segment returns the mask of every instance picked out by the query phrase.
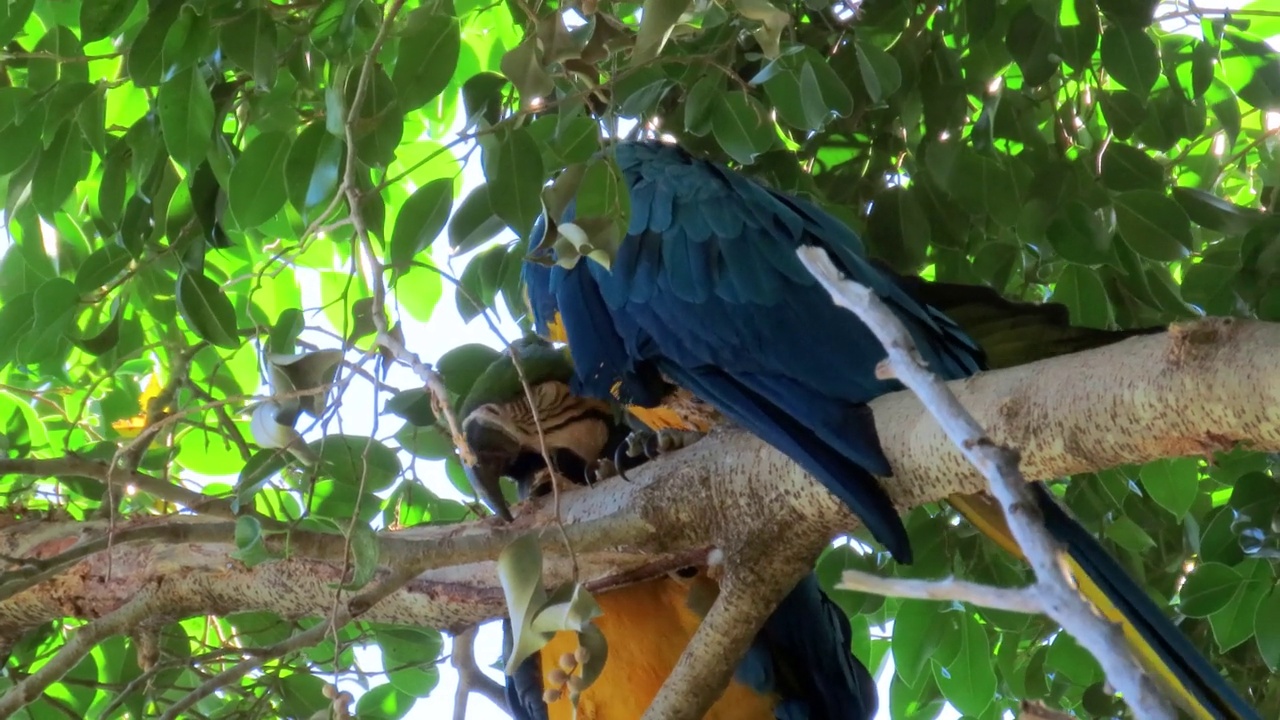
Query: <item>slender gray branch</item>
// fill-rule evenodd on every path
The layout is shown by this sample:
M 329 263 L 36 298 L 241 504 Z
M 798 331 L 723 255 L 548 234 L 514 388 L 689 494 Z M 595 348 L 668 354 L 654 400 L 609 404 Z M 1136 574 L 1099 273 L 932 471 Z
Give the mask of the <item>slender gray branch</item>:
M 1027 614 L 1043 614 L 1045 610 L 1035 587 L 1004 588 L 952 578 L 929 580 L 887 577 L 862 571 L 845 570 L 837 589 L 869 593 L 889 597 L 928 600 L 949 600 L 960 601 L 987 608 Z
M 474 655 L 474 647 L 478 626 L 472 626 L 455 635 L 452 639 L 451 663 L 458 673 L 458 685 L 455 694 L 454 720 L 465 720 L 468 697 L 472 692 L 482 695 L 501 708 L 506 708 L 506 699 L 502 685 L 485 675 L 476 662 Z
M 912 338 L 897 316 L 868 288 L 844 277 L 825 251 L 817 247 L 801 247 L 797 252 L 802 262 L 830 294 L 837 305 L 854 312 L 885 346 L 892 375 L 913 391 L 968 460 L 982 472 L 1006 516 L 1013 535 L 1036 574 L 1035 588 L 1043 601 L 1047 614 L 1075 637 L 1098 660 L 1111 684 L 1118 689 L 1137 717 L 1173 720 L 1176 716 L 1167 698 L 1162 695 L 1131 653 L 1120 629 L 1106 621 L 1073 587 L 1058 546 L 1048 534 L 1021 472 L 1017 450 L 993 442 L 941 379 L 923 365 Z

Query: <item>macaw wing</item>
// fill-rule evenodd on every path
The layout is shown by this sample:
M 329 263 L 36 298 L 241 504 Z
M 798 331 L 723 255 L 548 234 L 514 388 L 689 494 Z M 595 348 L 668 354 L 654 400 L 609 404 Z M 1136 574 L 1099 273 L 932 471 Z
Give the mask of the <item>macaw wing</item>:
M 875 716 L 878 703 L 877 689 L 871 673 L 850 651 L 852 635 L 849 623 L 842 610 L 822 592 L 816 574 L 805 577 L 780 604 L 764 625 L 747 656 L 739 665 L 735 677 L 761 692 L 775 692 L 782 698 L 774 713 L 779 720 L 869 720 Z
M 507 675 L 504 690 L 509 712 L 515 720 L 549 720 L 548 708 L 544 700 L 544 692 L 539 653 L 534 653 L 529 657 L 512 673 Z M 503 619 L 503 657 L 510 657 L 513 636 L 510 620 Z
M 892 278 L 867 263 L 857 237 L 837 220 L 806 201 L 778 194 L 723 167 L 693 159 L 674 146 L 623 143 L 615 152 L 631 192 L 631 222 L 627 237 L 609 268 L 583 260 L 571 270 L 552 268 L 549 286 L 563 315 L 575 363 L 585 362 L 583 393 L 601 396 L 607 382 L 632 375 L 646 362 L 656 366 L 662 375 L 716 406 L 737 423 L 786 452 L 849 505 L 898 558 L 909 558 L 906 534 L 885 492 L 867 476 L 891 474 L 863 404 L 898 387 L 896 383 L 876 379 L 874 370 L 885 351 L 856 317 L 835 305 L 794 253 L 802 245 L 822 246 L 850 277 L 871 287 L 892 306 L 910 327 L 930 364 L 950 378 L 977 371 L 977 351 L 948 319 L 913 301 Z M 622 400 L 643 405 L 647 402 L 623 395 Z M 596 296 L 582 289 L 590 285 L 598 289 Z

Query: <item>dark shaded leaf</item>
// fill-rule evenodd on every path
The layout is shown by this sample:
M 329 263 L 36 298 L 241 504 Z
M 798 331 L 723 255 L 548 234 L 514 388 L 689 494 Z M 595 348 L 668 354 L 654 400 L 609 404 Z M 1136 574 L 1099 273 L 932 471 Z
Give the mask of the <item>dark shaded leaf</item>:
M 534 221 L 541 212 L 540 194 L 544 178 L 541 152 L 526 129 L 515 129 L 504 134 L 490 154 L 486 154 L 485 173 L 488 182 L 492 209 L 520 238 L 528 238 Z
M 211 147 L 214 118 L 213 102 L 201 72 L 197 67 L 177 73 L 162 83 L 157 95 L 157 108 L 166 146 L 172 158 L 190 172 L 204 162 L 206 154 Z
M 315 209 L 324 207 L 332 198 L 338 187 L 345 158 L 345 147 L 342 141 L 328 133 L 323 122 L 315 122 L 306 126 L 294 141 L 285 163 L 285 184 L 290 204 L 307 219 Z
M 189 327 L 202 338 L 219 347 L 230 349 L 238 349 L 241 343 L 237 335 L 235 310 L 231 302 L 218 284 L 201 274 L 182 272 L 178 277 L 176 295 L 179 310 Z
M 1157 46 L 1145 29 L 1117 26 L 1104 31 L 1101 41 L 1101 57 L 1104 68 L 1122 85 L 1139 96 L 1147 96 L 1160 74 L 1160 61 Z
M 403 273 L 417 255 L 427 250 L 444 229 L 453 207 L 453 182 L 451 178 L 440 178 L 418 188 L 400 208 L 392 233 L 388 258 L 390 266 Z
M 250 142 L 233 167 L 227 187 L 228 205 L 236 224 L 243 230 L 255 227 L 267 221 L 283 207 L 287 199 L 285 167 L 292 148 L 292 138 L 286 133 L 273 131 L 259 135 Z
M 496 236 L 505 226 L 504 221 L 493 211 L 490 201 L 490 185 L 481 183 L 460 204 L 449 221 L 448 232 L 450 245 L 456 254 L 466 253 Z
M 1157 190 L 1165 186 L 1164 168 L 1146 152 L 1125 143 L 1114 142 L 1107 145 L 1102 158 L 1102 182 L 1110 190 L 1119 192 L 1144 189 Z
M 81 134 L 73 123 L 65 123 L 41 155 L 32 180 L 32 200 L 38 210 L 47 218 L 51 218 L 69 198 L 88 169 L 88 156 Z
M 460 33 L 457 19 L 451 16 L 434 14 L 429 6 L 411 12 L 400 42 L 400 49 L 391 79 L 396 89 L 401 104 L 406 110 L 422 106 L 440 94 L 447 86 L 457 66 L 460 48 Z
M 1190 229 L 1190 219 L 1177 203 L 1156 191 L 1148 190 L 1136 190 L 1117 194 L 1114 199 L 1118 231 L 1133 250 L 1144 257 L 1161 262 L 1177 260 L 1187 255 L 1192 245 Z
M 76 274 L 75 281 L 76 290 L 82 294 L 97 290 L 114 279 L 128 267 L 133 258 L 125 248 L 114 244 L 108 244 L 95 251 L 86 258 Z
M 764 107 L 752 97 L 741 91 L 732 91 L 724 95 L 713 110 L 711 120 L 713 133 L 717 141 L 727 154 L 739 163 L 750 164 L 756 156 L 768 149 L 773 144 L 775 133 Z

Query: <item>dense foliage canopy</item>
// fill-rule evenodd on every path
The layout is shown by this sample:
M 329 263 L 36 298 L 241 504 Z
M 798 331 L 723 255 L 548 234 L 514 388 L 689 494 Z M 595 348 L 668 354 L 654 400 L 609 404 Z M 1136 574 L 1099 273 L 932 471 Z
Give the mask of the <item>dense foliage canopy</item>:
M 479 505 L 444 498 L 420 480 L 441 465 L 460 493 L 469 493 L 447 428 L 415 375 L 400 373 L 393 388 L 380 380 L 397 359 L 376 336 L 433 358 L 456 342 L 407 332 L 439 314 L 523 313 L 518 285 L 523 243 L 539 213 L 577 195 L 581 251 L 606 262 L 626 208 L 615 167 L 595 155 L 607 136 L 655 130 L 786 190 L 811 195 L 861 233 L 871 252 L 901 271 L 996 288 L 1014 298 L 1062 301 L 1080 325 L 1136 327 L 1213 314 L 1280 320 L 1280 53 L 1266 43 L 1280 35 L 1280 8 L 1264 0 L 1228 12 L 1145 0 L 795 0 L 661 1 L 417 0 L 12 0 L 0 5 L 0 186 L 8 238 L 0 266 L 0 483 L 8 525 L 34 517 L 117 522 L 181 512 L 236 514 L 240 562 L 270 562 L 265 525 L 328 531 L 351 547 L 353 586 L 372 578 L 374 531 L 483 515 Z M 1264 717 L 1280 714 L 1280 592 L 1276 587 L 1280 491 L 1269 456 L 1242 452 L 1111 469 L 1069 484 L 1067 502 L 1164 604 L 1174 603 L 1194 641 L 1239 685 L 1260 687 Z M 971 718 L 994 718 L 1025 697 L 1096 718 L 1122 712 L 1091 657 L 1042 618 L 837 592 L 855 627 L 855 652 L 874 667 L 892 647 L 896 670 L 887 704 L 894 718 L 932 718 L 947 701 Z M 178 619 L 100 643 L 24 711 L 28 717 L 138 717 L 155 715 L 231 664 L 316 622 L 246 611 Z M 374 686 L 355 706 L 361 717 L 398 717 L 435 687 L 443 640 L 435 630 L 355 622 L 319 645 L 274 659 L 191 708 L 206 717 L 306 717 L 329 706 L 321 687 L 336 671 Z M 826 583 L 848 566 L 914 577 L 961 576 L 998 584 L 1025 580 L 1026 570 L 936 506 L 916 508 L 908 519 L 919 561 L 909 569 L 845 546 L 827 552 L 818 569 Z M 24 624 L 2 610 L 36 566 L 15 564 L 0 579 L 5 669 L 0 691 L 40 669 L 87 619 L 67 600 L 67 618 Z M 464 397 L 495 351 L 468 343 L 437 362 L 452 399 Z M 386 674 L 364 677 L 358 647 L 380 648 Z M 335 404 L 353 384 L 377 385 L 371 403 Z M 377 416 L 370 432 L 344 432 L 342 417 Z M 456 279 L 442 262 L 448 253 L 466 263 Z M 299 431 L 312 443 L 284 451 Z M 892 621 L 891 637 L 871 632 Z

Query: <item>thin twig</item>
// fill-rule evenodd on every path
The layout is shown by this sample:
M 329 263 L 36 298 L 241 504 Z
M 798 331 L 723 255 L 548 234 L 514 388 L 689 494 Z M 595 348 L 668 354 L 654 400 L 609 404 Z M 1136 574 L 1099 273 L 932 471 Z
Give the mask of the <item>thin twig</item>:
M 960 601 L 987 608 L 1027 614 L 1043 614 L 1045 610 L 1035 587 L 1004 588 L 952 578 L 933 580 L 888 577 L 856 570 L 845 570 L 836 589 L 869 593 L 889 597 L 911 599 Z
M 925 368 L 909 333 L 898 318 L 870 289 L 845 277 L 822 248 L 807 245 L 796 250 L 801 261 L 830 294 L 837 305 L 853 312 L 876 336 L 888 352 L 888 364 L 895 377 L 917 395 L 942 428 L 970 462 L 981 471 L 1004 511 L 1013 535 L 1036 574 L 1035 589 L 1044 603 L 1046 614 L 1074 636 L 1099 661 L 1109 682 L 1118 689 L 1137 717 L 1173 720 L 1176 716 L 1166 697 L 1162 695 L 1131 653 L 1120 628 L 1107 622 L 1073 587 L 1059 549 L 1047 531 L 1019 467 L 1017 451 L 994 443 L 937 375 Z

